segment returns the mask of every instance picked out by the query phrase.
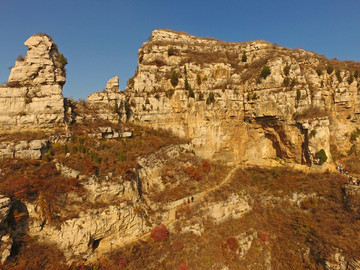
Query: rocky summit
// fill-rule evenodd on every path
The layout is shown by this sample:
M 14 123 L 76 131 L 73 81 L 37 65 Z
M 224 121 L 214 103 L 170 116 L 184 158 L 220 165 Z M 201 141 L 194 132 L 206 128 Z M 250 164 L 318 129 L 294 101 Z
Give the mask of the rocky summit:
M 20 55 L 17 59 L 15 65 L 11 70 L 8 83 L 0 86 L 0 127 L 4 130 L 31 128 L 42 128 L 59 126 L 64 123 L 64 102 L 62 94 L 62 87 L 66 82 L 65 66 L 67 62 L 63 55 L 59 53 L 55 43 L 50 37 L 44 34 L 38 34 L 29 38 L 24 44 L 29 48 L 25 58 Z
M 300 49 L 290 49 L 263 41 L 255 41 L 232 43 L 162 29 L 155 30 L 138 51 L 138 67 L 133 77 L 128 80 L 126 89 L 120 90 L 118 77 L 111 74 L 104 90 L 90 95 L 86 101 L 76 101 L 63 97 L 62 88 L 65 83 L 67 60 L 48 34 L 36 34 L 25 41 L 28 51 L 25 57 L 19 56 L 11 70 L 8 83 L 0 86 L 0 255 L 3 269 L 305 269 L 360 269 L 359 223 L 360 165 L 359 161 L 360 63 L 327 58 L 318 54 Z

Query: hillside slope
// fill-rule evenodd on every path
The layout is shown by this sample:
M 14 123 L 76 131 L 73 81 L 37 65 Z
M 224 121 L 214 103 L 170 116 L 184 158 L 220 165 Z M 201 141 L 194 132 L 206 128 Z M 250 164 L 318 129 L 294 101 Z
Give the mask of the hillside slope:
M 56 45 L 48 35 L 35 35 L 27 41 L 29 49 L 25 59 L 19 59 L 11 72 L 8 85 L 0 86 L 0 212 L 0 266 L 5 269 L 293 269 L 360 269 L 360 212 L 359 187 L 348 183 L 349 177 L 334 171 L 339 161 L 352 177 L 360 177 L 359 160 L 359 64 L 327 59 L 314 53 L 298 49 L 292 50 L 262 41 L 231 43 L 165 30 L 155 30 L 150 38 L 138 51 L 139 65 L 134 77 L 129 80 L 127 89 L 120 91 L 117 77 L 110 79 L 104 91 L 90 95 L 87 102 L 63 98 L 61 93 L 65 78 L 66 58 L 58 52 Z

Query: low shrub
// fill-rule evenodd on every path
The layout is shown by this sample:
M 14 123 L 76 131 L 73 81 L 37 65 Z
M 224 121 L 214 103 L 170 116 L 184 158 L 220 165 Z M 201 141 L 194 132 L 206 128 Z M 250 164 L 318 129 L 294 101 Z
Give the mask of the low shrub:
M 340 70 L 336 70 L 336 73 L 335 74 L 339 83 L 343 82 L 342 81 L 341 73 Z
M 242 62 L 247 62 L 247 56 L 245 50 L 242 55 Z
M 328 66 L 327 69 L 327 73 L 330 75 L 334 70 L 335 69 L 331 66 Z
M 315 159 L 318 159 L 319 161 L 319 165 L 320 165 L 324 164 L 327 160 L 328 158 L 324 149 L 322 149 L 315 154 Z
M 138 60 L 140 64 L 143 60 L 144 52 L 143 51 L 139 51 L 138 56 Z
M 284 71 L 284 75 L 287 76 L 289 75 L 290 70 L 290 66 L 288 65 L 286 65 L 283 70 Z
M 179 265 L 179 270 L 189 270 L 189 267 L 185 264 L 183 263 Z
M 200 74 L 197 74 L 197 85 L 200 86 L 202 82 L 202 80 Z
M 170 99 L 173 95 L 175 91 L 173 89 L 169 89 L 171 90 L 166 91 L 166 97 Z
M 201 180 L 202 178 L 202 176 L 198 170 L 198 169 L 192 166 L 190 166 L 185 169 L 185 173 L 191 178 L 197 181 Z
M 169 232 L 164 224 L 161 224 L 151 230 L 150 237 L 156 242 L 163 242 L 167 240 L 169 236 Z
M 350 74 L 347 80 L 347 81 L 349 85 L 353 83 L 354 79 L 354 76 L 351 74 Z
M 201 91 L 198 96 L 198 100 L 201 101 L 205 100 L 204 99 L 204 95 Z
M 176 87 L 178 83 L 179 79 L 178 81 L 178 75 L 176 71 L 174 70 L 171 75 L 170 81 L 173 87 Z
M 215 102 L 215 96 L 213 92 L 210 92 L 208 97 L 206 101 L 207 106 L 208 105 Z
M 265 65 L 262 70 L 260 74 L 260 78 L 266 79 L 271 73 L 270 66 Z
M 356 80 L 359 76 L 359 70 L 357 70 L 353 73 L 355 74 L 353 75 Z
M 175 55 L 175 51 L 173 47 L 171 46 L 169 47 L 168 48 L 168 52 L 167 50 L 168 56 L 172 56 Z
M 298 89 L 297 88 L 296 95 L 296 101 L 298 104 L 301 98 L 301 91 Z
M 290 78 L 289 77 L 285 77 L 283 81 L 283 86 L 287 87 L 288 85 L 289 87 L 290 82 Z
M 191 98 L 195 98 L 195 96 L 194 91 L 190 88 L 188 92 L 188 97 Z
M 20 61 L 21 62 L 25 60 L 26 59 L 22 56 L 24 55 L 19 55 L 16 59 L 16 61 Z
M 315 129 L 313 131 L 312 129 L 309 135 L 309 138 L 311 138 L 315 137 L 317 133 Z
M 67 59 L 61 52 L 58 57 L 58 61 L 60 62 L 60 67 L 63 68 L 68 64 Z

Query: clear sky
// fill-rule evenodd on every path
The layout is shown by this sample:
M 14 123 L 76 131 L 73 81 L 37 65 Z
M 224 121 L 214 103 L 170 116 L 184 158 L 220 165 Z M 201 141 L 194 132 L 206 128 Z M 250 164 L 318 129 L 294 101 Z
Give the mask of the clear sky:
M 120 79 L 120 89 L 125 89 L 126 81 L 134 74 L 137 64 L 137 51 L 148 38 L 154 29 L 166 28 L 204 37 L 213 37 L 221 40 L 234 42 L 256 40 L 264 40 L 291 48 L 301 48 L 322 54 L 331 59 L 335 57 L 341 60 L 349 60 L 360 61 L 360 0 L 304 0 L 300 1 L 286 0 L 216 0 L 185 0 L 179 1 L 137 0 L 0 0 L 0 83 L 6 82 L 10 73 L 8 67 L 14 65 L 16 57 L 20 54 L 26 55 L 27 48 L 23 43 L 33 34 L 44 32 L 52 36 L 59 49 L 68 59 L 67 78 L 63 91 L 64 97 L 85 98 L 90 94 L 103 89 L 110 78 L 117 75 Z

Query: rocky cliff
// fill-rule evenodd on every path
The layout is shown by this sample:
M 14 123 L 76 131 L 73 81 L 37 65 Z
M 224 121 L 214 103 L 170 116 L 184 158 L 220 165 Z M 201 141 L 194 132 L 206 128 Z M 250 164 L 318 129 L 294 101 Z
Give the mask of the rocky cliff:
M 168 30 L 155 30 L 148 41 L 139 49 L 137 70 L 133 78 L 129 79 L 124 95 L 119 91 L 109 100 L 107 91 L 89 96 L 89 102 L 98 104 L 102 102 L 114 108 L 116 102 L 126 101 L 129 108 L 118 113 L 123 116 L 126 112 L 130 121 L 154 127 L 169 128 L 177 135 L 191 139 L 196 153 L 207 158 L 217 158 L 222 160 L 255 162 L 266 159 L 279 158 L 292 162 L 306 164 L 322 163 L 314 156 L 323 148 L 330 162 L 334 151 L 345 151 L 352 147 L 348 137 L 355 130 L 359 120 L 359 63 L 329 60 L 322 56 L 300 49 L 292 50 L 262 41 L 232 43 L 206 38 L 201 38 Z
M 28 268 L 34 269 L 87 267 L 106 269 L 190 269 L 225 269 L 360 269 L 358 186 L 344 184 L 349 180 L 345 175 L 323 171 L 295 170 L 285 163 L 313 165 L 317 169 L 336 167 L 327 161 L 337 160 L 350 149 L 356 156 L 345 164 L 353 178 L 360 174 L 357 161 L 359 100 L 359 64 L 328 59 L 311 52 L 287 49 L 262 41 L 231 43 L 197 37 L 168 30 L 155 30 L 148 42 L 144 43 L 138 53 L 139 67 L 124 93 L 120 91 L 117 77 L 110 78 L 104 91 L 90 95 L 87 103 L 62 98 L 61 89 L 65 81 L 65 58 L 59 53 L 55 44 L 47 35 L 34 35 L 25 44 L 30 48 L 25 58 L 19 57 L 10 75 L 8 84 L 0 87 L 0 126 L 4 134 L 0 134 L 0 254 L 3 269 Z M 61 126 L 64 122 L 64 111 L 67 118 L 68 129 L 38 129 Z M 9 133 L 10 129 L 30 128 L 34 129 Z M 260 165 L 271 163 L 277 165 L 267 169 Z M 246 162 L 260 166 L 249 166 Z
M 25 57 L 19 56 L 16 61 L 15 66 L 11 70 L 8 83 L 0 86 L 0 128 L 6 130 L 15 129 L 52 127 L 60 126 L 64 121 L 64 102 L 62 94 L 62 87 L 65 83 L 65 66 L 67 62 L 66 58 L 58 52 L 58 48 L 52 39 L 48 35 L 42 34 L 38 34 L 29 38 L 24 44 L 28 47 L 28 51 Z

